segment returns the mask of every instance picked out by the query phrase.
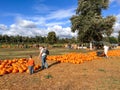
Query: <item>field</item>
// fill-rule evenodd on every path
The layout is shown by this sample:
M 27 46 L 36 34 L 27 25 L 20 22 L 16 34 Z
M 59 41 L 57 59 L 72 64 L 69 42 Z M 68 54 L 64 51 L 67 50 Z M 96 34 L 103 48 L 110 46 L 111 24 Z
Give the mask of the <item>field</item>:
M 120 78 L 119 73 L 120 75 L 120 57 L 111 57 L 107 58 L 101 57 L 101 59 L 89 61 L 79 64 L 66 63 L 62 63 L 55 61 L 47 61 L 49 65 L 49 67 L 48 69 L 40 70 L 33 74 L 34 75 L 29 75 L 27 72 L 21 73 L 12 74 L 14 73 L 8 74 L 6 74 L 2 76 L 0 76 L 0 90 L 120 90 Z M 41 64 L 39 63 L 41 63 L 38 57 L 39 52 L 38 49 L 0 49 L 0 59 L 13 58 L 17 57 L 18 58 L 24 57 L 27 58 L 29 54 L 32 54 L 35 61 L 35 63 Z M 82 52 L 84 53 L 89 51 L 83 50 L 72 50 L 56 48 L 54 49 L 50 49 L 50 55 L 56 55 L 63 54 L 71 52 Z

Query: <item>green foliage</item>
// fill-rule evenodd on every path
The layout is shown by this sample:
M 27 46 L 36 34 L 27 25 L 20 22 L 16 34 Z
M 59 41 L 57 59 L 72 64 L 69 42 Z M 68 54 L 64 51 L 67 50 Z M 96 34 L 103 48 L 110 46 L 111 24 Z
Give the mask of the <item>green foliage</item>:
M 53 78 L 53 76 L 49 74 L 44 77 L 47 79 Z
M 48 43 L 48 40 L 49 42 L 48 38 L 48 37 L 43 36 L 45 37 L 39 36 L 31 37 L 25 36 L 27 37 L 23 36 L 18 36 L 20 35 L 16 36 L 12 36 L 4 35 L 0 35 L 0 46 L 1 48 L 1 44 L 12 44 L 10 45 L 15 44 L 15 45 L 18 44 L 27 44 L 25 45 L 30 44 L 35 44 Z M 72 37 L 74 38 L 61 38 L 57 37 L 56 36 L 55 34 L 56 39 L 55 37 L 54 41 L 55 39 L 55 43 L 63 43 L 61 44 L 70 43 L 76 43 L 77 39 L 76 41 L 76 38 Z M 49 38 L 50 39 L 52 38 Z
M 15 44 L 26 43 L 44 43 L 45 41 L 45 37 L 40 36 L 32 37 L 27 37 L 16 35 L 18 36 L 12 36 L 4 35 L 0 35 L 0 43 L 11 43 Z
M 47 37 L 47 41 L 49 44 L 53 44 L 57 42 L 57 39 L 56 34 L 53 30 L 52 32 L 49 32 Z
M 118 42 L 117 38 L 113 37 L 109 37 L 109 42 L 112 44 L 117 44 Z
M 108 7 L 109 0 L 78 0 L 78 6 L 76 10 L 76 15 L 72 16 L 70 20 L 71 20 L 72 25 L 71 28 L 72 32 L 76 32 L 77 30 L 78 34 L 78 40 L 81 42 L 99 41 L 101 41 L 103 39 L 103 35 L 105 36 L 109 36 L 113 31 L 113 29 L 112 28 L 115 21 L 115 17 L 113 16 L 109 16 L 105 18 L 103 18 L 101 14 L 102 10 L 107 9 Z
M 118 41 L 120 44 L 120 30 L 118 33 Z
M 105 72 L 107 72 L 103 69 L 102 68 L 98 69 L 98 71 Z

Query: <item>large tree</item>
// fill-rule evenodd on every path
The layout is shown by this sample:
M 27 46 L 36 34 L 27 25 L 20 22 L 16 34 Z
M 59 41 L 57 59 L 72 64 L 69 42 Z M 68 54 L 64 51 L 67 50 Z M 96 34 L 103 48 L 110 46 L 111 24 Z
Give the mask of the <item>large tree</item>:
M 70 20 L 71 20 L 72 25 L 71 28 L 72 32 L 73 32 L 77 31 L 78 33 L 78 39 L 80 42 L 84 42 L 101 41 L 103 38 L 103 36 L 110 36 L 110 35 L 113 31 L 112 27 L 115 21 L 115 17 L 114 16 L 110 16 L 104 17 L 102 15 L 102 10 L 107 9 L 109 4 L 109 0 L 78 0 L 78 6 L 76 10 L 76 15 L 72 16 Z
M 53 44 L 57 42 L 57 40 L 56 33 L 54 31 L 50 31 L 52 32 L 49 32 L 47 37 L 47 41 L 49 44 Z

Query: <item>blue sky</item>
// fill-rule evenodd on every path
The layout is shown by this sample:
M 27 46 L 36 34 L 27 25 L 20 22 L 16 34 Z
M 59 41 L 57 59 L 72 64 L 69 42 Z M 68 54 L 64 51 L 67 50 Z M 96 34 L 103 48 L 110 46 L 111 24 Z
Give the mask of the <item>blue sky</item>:
M 62 37 L 72 37 L 77 35 L 76 33 L 72 33 L 71 30 L 70 26 L 71 24 L 69 18 L 73 15 L 75 15 L 75 9 L 77 8 L 77 4 L 78 0 L 39 0 L 1 0 L 0 7 L 0 34 L 5 35 L 3 34 L 11 35 L 15 35 L 30 36 L 34 36 L 38 35 L 45 36 L 51 31 L 55 31 L 57 36 Z M 114 28 L 113 36 L 116 36 L 118 33 L 120 25 L 120 0 L 110 0 L 110 2 L 109 9 L 103 12 L 103 15 L 106 16 L 111 15 L 115 15 L 117 18 L 117 20 L 113 28 Z

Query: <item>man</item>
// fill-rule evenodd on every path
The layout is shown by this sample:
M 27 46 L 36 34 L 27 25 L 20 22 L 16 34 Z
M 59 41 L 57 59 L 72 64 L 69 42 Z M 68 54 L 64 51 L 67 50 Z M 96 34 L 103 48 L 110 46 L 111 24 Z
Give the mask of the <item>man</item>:
M 42 66 L 41 64 L 41 69 L 48 68 L 48 65 L 46 61 L 47 55 L 45 51 L 46 51 L 45 47 L 43 46 L 41 47 L 39 47 L 40 53 L 39 52 L 39 57 L 41 60 Z
M 104 53 L 107 58 L 108 58 L 108 53 L 109 47 L 106 45 L 104 45 L 103 49 L 104 47 Z

